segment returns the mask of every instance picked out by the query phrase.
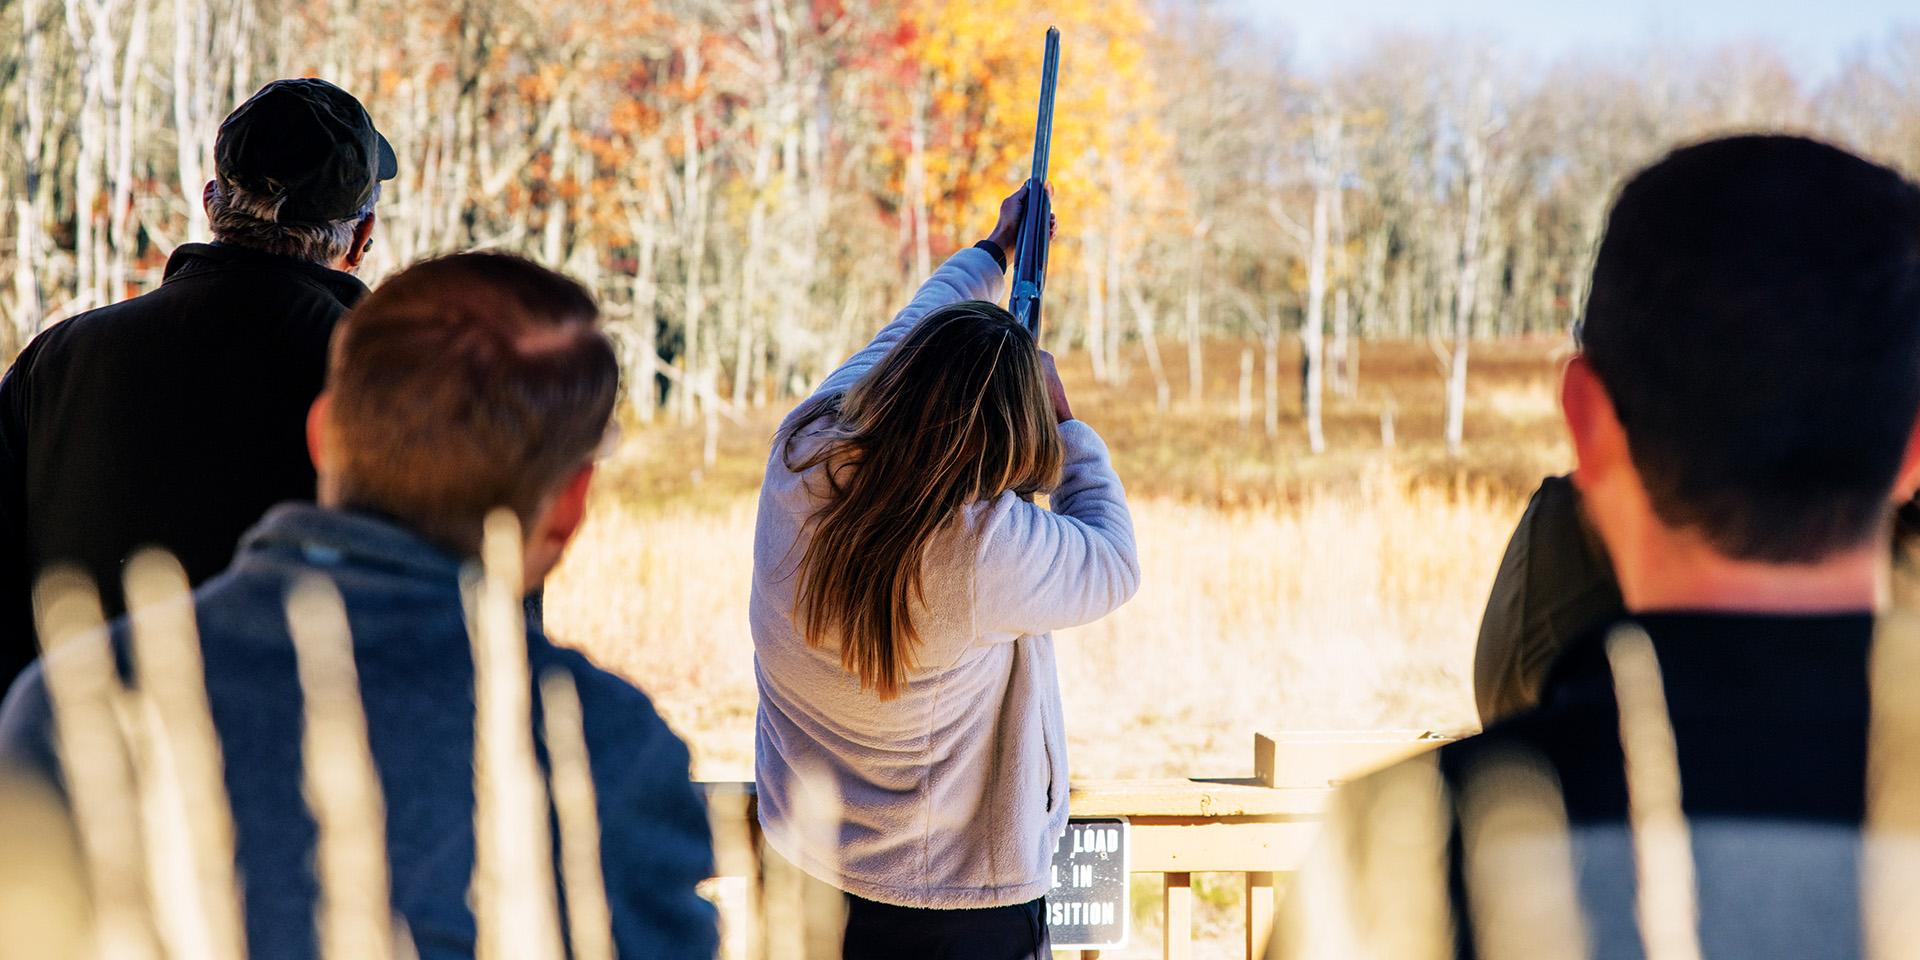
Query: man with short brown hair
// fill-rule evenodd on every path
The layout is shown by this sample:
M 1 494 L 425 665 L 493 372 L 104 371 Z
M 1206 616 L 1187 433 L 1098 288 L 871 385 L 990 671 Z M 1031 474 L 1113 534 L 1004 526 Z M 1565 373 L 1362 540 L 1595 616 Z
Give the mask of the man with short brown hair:
M 418 535 L 465 555 L 477 554 L 482 518 L 495 507 L 510 506 L 535 537 L 538 522 L 577 524 L 595 453 L 609 430 L 620 377 L 611 344 L 598 327 L 598 307 L 578 283 L 507 254 L 472 253 L 422 263 L 394 277 L 339 326 L 331 347 L 328 384 L 309 415 L 309 443 L 320 471 L 320 502 L 350 509 L 361 508 L 400 518 Z M 528 571 L 543 574 L 558 560 L 558 545 L 529 541 Z
M 617 364 L 592 299 L 579 284 L 518 257 L 477 252 L 421 263 L 387 281 L 341 321 L 333 339 L 327 385 L 307 420 L 320 503 L 277 506 L 244 537 L 234 565 L 195 593 L 209 697 L 227 765 L 252 958 L 313 957 L 313 824 L 301 792 L 301 696 L 284 603 L 301 577 L 323 574 L 339 586 L 348 611 L 373 754 L 385 796 L 393 908 L 408 924 L 423 960 L 473 956 L 474 924 L 467 897 L 473 866 L 473 669 L 460 585 L 489 512 L 504 506 L 517 514 L 524 534 L 526 591 L 536 591 L 581 523 L 595 459 L 610 425 L 618 384 Z M 689 753 L 638 690 L 528 627 L 530 673 L 566 672 L 578 688 L 602 830 L 600 848 L 616 947 L 626 957 L 711 958 L 718 944 L 714 910 L 694 889 L 713 869 L 706 813 L 689 780 Z M 22 677 L 0 712 L 0 761 L 53 770 L 45 690 L 37 664 Z M 113 642 L 127 642 L 122 620 Z

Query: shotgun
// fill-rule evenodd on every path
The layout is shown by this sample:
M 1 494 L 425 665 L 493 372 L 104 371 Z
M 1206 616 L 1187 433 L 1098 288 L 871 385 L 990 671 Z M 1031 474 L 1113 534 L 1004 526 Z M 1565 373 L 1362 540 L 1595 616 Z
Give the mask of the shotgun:
M 1040 331 L 1041 306 L 1050 233 L 1050 197 L 1046 189 L 1058 62 L 1060 33 L 1055 26 L 1047 30 L 1031 177 L 1027 182 L 1027 191 L 1017 243 L 1017 255 L 1009 310 L 1037 339 Z

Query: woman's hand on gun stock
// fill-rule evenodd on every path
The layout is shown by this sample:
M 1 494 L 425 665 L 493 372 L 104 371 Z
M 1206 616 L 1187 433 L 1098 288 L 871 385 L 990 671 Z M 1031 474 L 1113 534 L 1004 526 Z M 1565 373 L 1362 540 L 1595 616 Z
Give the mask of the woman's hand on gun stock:
M 1017 246 L 1028 185 L 1023 183 L 1017 190 L 1001 202 L 997 223 L 987 238 L 1001 249 L 1011 267 L 1017 254 Z M 1057 219 L 1049 210 L 1049 239 L 1051 240 L 1057 228 Z M 1049 182 L 1047 189 L 1050 197 L 1053 189 Z
M 1058 374 L 1054 358 L 1048 351 L 1040 350 L 1039 354 L 1046 386 L 1057 423 L 1064 423 L 1075 418 L 1068 403 L 1064 387 Z

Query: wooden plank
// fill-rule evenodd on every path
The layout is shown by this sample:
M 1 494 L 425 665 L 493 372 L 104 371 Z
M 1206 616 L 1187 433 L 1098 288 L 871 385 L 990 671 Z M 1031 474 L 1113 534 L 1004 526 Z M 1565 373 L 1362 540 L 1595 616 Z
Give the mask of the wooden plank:
M 1192 914 L 1191 875 L 1185 872 L 1167 872 L 1164 877 L 1163 896 L 1163 960 L 1192 960 Z
M 1176 872 L 1197 872 L 1292 871 L 1303 861 L 1321 826 L 1315 821 L 1278 821 L 1262 818 L 1215 818 L 1133 817 L 1129 826 L 1130 868 L 1135 873 Z
M 1418 728 L 1389 728 L 1385 729 L 1324 729 L 1290 730 L 1269 734 L 1260 734 L 1278 742 L 1297 741 L 1336 741 L 1357 742 L 1380 741 L 1402 741 L 1428 739 L 1455 740 L 1453 734 Z
M 1315 832 L 1319 811 L 1331 790 L 1275 789 L 1209 781 L 1167 780 L 1159 781 L 1099 781 L 1076 783 L 1070 802 L 1075 816 L 1128 816 L 1132 826 L 1132 867 L 1135 872 L 1282 871 L 1294 869 Z M 717 874 L 731 878 L 757 874 L 758 833 L 751 783 L 711 782 L 700 784 L 707 796 L 716 843 Z
M 1252 778 L 1170 779 L 1141 780 L 1084 780 L 1071 783 L 1069 803 L 1072 815 L 1082 817 L 1150 815 L 1185 816 L 1273 816 L 1303 818 L 1318 817 L 1332 791 L 1325 787 L 1270 789 Z M 712 805 L 723 804 L 752 816 L 755 785 L 749 781 L 708 781 L 695 783 Z
M 1255 747 L 1256 781 L 1279 789 L 1335 787 L 1451 741 L 1452 738 L 1425 731 L 1304 731 L 1270 735 L 1256 734 Z
M 1272 930 L 1276 908 L 1276 895 L 1273 871 L 1250 871 L 1245 874 L 1245 906 L 1246 918 L 1245 957 L 1249 960 L 1258 960 L 1263 957 L 1266 944 Z
M 1073 816 L 1091 817 L 1108 816 L 1264 816 L 1308 818 L 1318 817 L 1331 791 L 1323 786 L 1315 789 L 1272 789 L 1247 778 L 1210 780 L 1188 779 L 1075 781 L 1071 787 L 1068 806 Z
M 1139 781 L 1083 781 L 1073 786 L 1069 804 L 1076 816 L 1128 816 L 1132 825 L 1132 865 L 1134 872 L 1283 871 L 1295 869 L 1315 833 L 1319 813 L 1331 791 L 1327 789 L 1271 789 L 1240 781 L 1169 780 Z M 711 782 L 699 784 L 707 796 L 715 834 L 718 873 L 722 876 L 748 876 L 756 872 L 758 838 L 751 782 Z

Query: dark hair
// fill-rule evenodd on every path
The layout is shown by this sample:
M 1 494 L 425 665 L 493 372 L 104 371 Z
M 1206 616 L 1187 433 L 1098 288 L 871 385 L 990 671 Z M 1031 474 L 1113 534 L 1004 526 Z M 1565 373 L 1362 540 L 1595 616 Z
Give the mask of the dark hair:
M 801 473 L 817 467 L 825 504 L 810 520 L 814 528 L 798 568 L 797 621 L 810 647 L 838 638 L 843 666 L 886 701 L 905 689 L 919 635 L 911 615 L 912 602 L 923 600 L 923 560 L 930 540 L 967 505 L 1013 490 L 1026 495 L 1056 487 L 1065 460 L 1034 337 L 1003 308 L 984 301 L 961 301 L 932 311 L 845 393 L 818 396 L 797 410 L 775 442 L 788 469 Z M 795 450 L 797 436 L 824 417 L 832 422 L 804 439 L 821 441 L 810 450 Z
M 519 257 L 494 253 L 466 253 L 418 263 L 385 282 L 343 318 L 332 339 L 328 383 L 331 399 L 333 490 L 340 504 L 388 514 L 430 540 L 469 556 L 477 551 L 483 519 L 494 508 L 509 507 L 527 524 L 549 496 L 594 454 L 607 428 L 618 390 L 618 369 L 612 345 L 598 327 L 598 309 L 589 293 L 575 281 Z
M 1769 562 L 1810 562 L 1865 542 L 1885 527 L 1890 491 L 1920 404 L 1920 190 L 1895 172 L 1819 142 L 1787 136 L 1741 136 L 1681 148 L 1626 183 L 1610 214 L 1578 339 L 1613 402 L 1653 508 L 1668 526 L 1695 529 L 1729 557 Z

